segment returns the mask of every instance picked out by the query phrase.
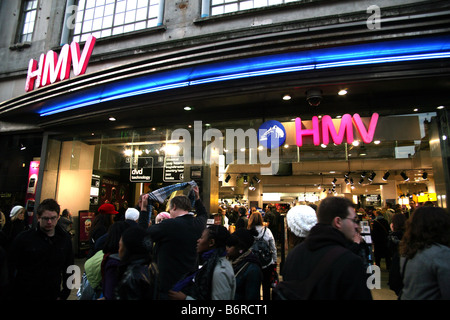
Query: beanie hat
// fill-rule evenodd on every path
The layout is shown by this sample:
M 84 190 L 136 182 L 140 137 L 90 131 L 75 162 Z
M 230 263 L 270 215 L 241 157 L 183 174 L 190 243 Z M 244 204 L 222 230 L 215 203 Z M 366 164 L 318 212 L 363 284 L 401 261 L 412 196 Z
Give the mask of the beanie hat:
M 139 216 L 140 214 L 138 210 L 134 208 L 128 208 L 125 213 L 125 219 L 127 220 L 131 220 L 135 221 L 139 219 Z
M 10 217 L 12 218 L 13 217 L 20 212 L 23 208 L 22 206 L 18 205 L 17 205 L 13 207 L 10 213 Z
M 169 219 L 170 218 L 170 214 L 167 212 L 162 212 L 158 214 L 155 219 L 155 223 L 159 223 L 163 220 L 165 219 Z
M 309 206 L 305 205 L 299 205 L 294 207 L 289 210 L 286 217 L 288 226 L 291 231 L 298 237 L 304 238 L 308 235 L 310 230 L 317 222 L 317 218 L 315 210 Z
M 113 205 L 109 203 L 104 203 L 106 204 L 103 204 L 99 207 L 98 212 L 102 214 L 116 214 L 118 213 Z

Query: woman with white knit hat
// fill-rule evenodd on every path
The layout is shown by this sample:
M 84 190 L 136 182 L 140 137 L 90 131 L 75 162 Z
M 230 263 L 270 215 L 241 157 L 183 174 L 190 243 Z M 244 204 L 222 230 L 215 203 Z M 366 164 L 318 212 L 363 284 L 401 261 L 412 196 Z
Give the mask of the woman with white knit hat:
M 9 220 L 6 224 L 4 228 L 5 234 L 6 234 L 8 243 L 11 243 L 16 236 L 21 232 L 25 230 L 26 230 L 26 225 L 24 220 L 25 218 L 25 209 L 24 207 L 20 205 L 16 205 L 11 209 L 9 217 L 11 218 Z
M 286 217 L 288 229 L 289 231 L 288 236 L 289 248 L 292 248 L 296 245 L 300 243 L 306 238 L 309 233 L 310 229 L 317 223 L 317 216 L 315 210 L 311 207 L 307 205 L 297 205 L 289 210 Z

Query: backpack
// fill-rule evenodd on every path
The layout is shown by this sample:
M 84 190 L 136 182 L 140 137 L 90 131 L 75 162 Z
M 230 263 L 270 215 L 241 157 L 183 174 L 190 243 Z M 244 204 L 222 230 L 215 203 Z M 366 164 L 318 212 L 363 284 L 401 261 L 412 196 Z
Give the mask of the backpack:
M 342 254 L 349 250 L 339 246 L 335 246 L 326 253 L 321 259 L 310 276 L 303 280 L 290 280 L 279 282 L 277 286 L 273 290 L 273 300 L 306 300 L 310 299 L 313 291 L 319 279 L 324 277 L 327 273 L 331 271 L 332 263 L 335 260 Z
M 255 238 L 254 244 L 253 244 L 251 249 L 253 253 L 257 256 L 263 268 L 267 267 L 272 261 L 272 251 L 268 243 L 264 238 L 265 233 L 267 229 L 267 227 L 265 227 L 264 232 L 262 236 L 258 238 Z

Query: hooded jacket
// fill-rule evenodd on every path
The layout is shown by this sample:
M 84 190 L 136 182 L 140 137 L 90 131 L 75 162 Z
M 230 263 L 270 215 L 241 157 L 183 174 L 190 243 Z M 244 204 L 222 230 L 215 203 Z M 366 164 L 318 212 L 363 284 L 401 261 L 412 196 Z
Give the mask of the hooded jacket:
M 331 263 L 331 271 L 319 279 L 312 294 L 312 300 L 339 300 L 362 299 L 371 300 L 372 296 L 370 291 L 367 286 L 367 275 L 361 258 L 349 250 L 346 251 Z M 283 281 L 296 280 L 304 280 L 310 275 L 323 256 L 334 246 L 340 246 L 348 249 L 351 242 L 345 238 L 343 233 L 329 225 L 319 223 L 312 228 L 309 235 L 306 240 L 292 249 L 289 253 L 282 271 Z

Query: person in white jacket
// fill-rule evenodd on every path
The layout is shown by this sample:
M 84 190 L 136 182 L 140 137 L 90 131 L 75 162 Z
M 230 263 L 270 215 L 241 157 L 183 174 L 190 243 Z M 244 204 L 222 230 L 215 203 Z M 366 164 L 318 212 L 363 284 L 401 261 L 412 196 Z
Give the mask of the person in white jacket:
M 263 276 L 262 286 L 263 288 L 263 300 L 271 300 L 271 286 L 274 274 L 275 274 L 277 265 L 277 252 L 275 240 L 273 235 L 270 229 L 266 226 L 264 226 L 264 222 L 261 214 L 259 211 L 255 211 L 250 215 L 247 228 L 250 229 L 254 228 L 258 232 L 258 236 L 254 239 L 261 237 L 268 243 L 272 253 L 272 260 L 267 266 L 262 266 Z

